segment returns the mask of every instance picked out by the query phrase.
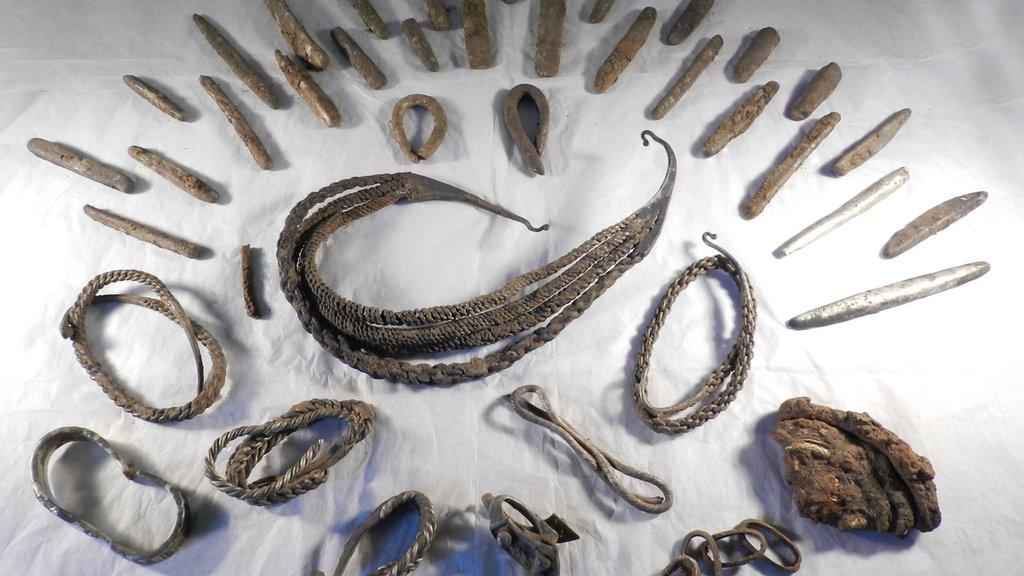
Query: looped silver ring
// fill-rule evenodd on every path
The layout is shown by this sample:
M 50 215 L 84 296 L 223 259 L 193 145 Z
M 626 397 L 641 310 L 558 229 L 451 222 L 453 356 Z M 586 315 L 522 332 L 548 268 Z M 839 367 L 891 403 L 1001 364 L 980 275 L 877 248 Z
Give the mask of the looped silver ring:
M 159 476 L 136 468 L 120 454 L 102 437 L 93 431 L 79 427 L 63 427 L 50 432 L 41 439 L 34 452 L 31 465 L 32 488 L 37 500 L 48 510 L 62 520 L 67 522 L 121 556 L 135 563 L 145 565 L 157 563 L 169 557 L 179 549 L 188 532 L 190 524 L 190 511 L 183 491 L 169 484 Z M 159 544 L 151 550 L 143 550 L 115 540 L 95 526 L 58 504 L 50 486 L 48 474 L 49 462 L 56 450 L 67 444 L 81 441 L 94 443 L 103 449 L 121 466 L 124 476 L 133 482 L 161 488 L 169 492 L 175 503 L 177 511 L 174 527 L 169 535 Z
M 367 533 L 407 504 L 412 503 L 417 508 L 419 519 L 419 529 L 411 544 L 402 556 L 372 571 L 372 576 L 402 576 L 415 570 L 434 540 L 436 531 L 436 518 L 430 499 L 418 491 L 407 491 L 392 497 L 380 504 L 361 522 L 347 542 L 333 575 L 342 576 L 358 544 Z M 313 576 L 323 576 L 323 572 L 316 571 Z

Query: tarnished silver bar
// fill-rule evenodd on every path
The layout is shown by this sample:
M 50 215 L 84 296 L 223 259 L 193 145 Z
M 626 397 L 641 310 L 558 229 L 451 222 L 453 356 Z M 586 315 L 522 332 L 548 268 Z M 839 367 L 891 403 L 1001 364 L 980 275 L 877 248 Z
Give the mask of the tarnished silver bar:
M 759 88 L 727 118 L 721 123 L 705 142 L 703 149 L 704 157 L 711 157 L 721 151 L 733 140 L 748 130 L 778 92 L 779 84 L 774 81 L 770 81 Z
M 200 200 L 211 203 L 216 203 L 220 195 L 209 184 L 157 152 L 137 146 L 131 146 L 128 150 L 129 155 L 138 162 L 146 166 L 184 192 Z
M 755 35 L 750 44 L 736 63 L 733 69 L 734 80 L 740 83 L 746 82 L 767 59 L 781 40 L 777 31 L 770 26 L 762 29 Z
M 363 78 L 367 86 L 375 90 L 383 88 L 387 83 L 387 78 L 375 63 L 346 31 L 339 27 L 334 27 L 330 33 L 332 38 L 337 45 L 345 54 L 350 64 Z
M 835 62 L 831 62 L 822 68 L 816 73 L 800 95 L 787 110 L 786 114 L 788 118 L 798 121 L 808 118 L 833 92 L 842 78 L 841 68 Z
M 200 83 L 204 89 L 222 112 L 257 164 L 265 170 L 270 170 L 272 165 L 272 159 L 260 138 L 250 126 L 242 113 L 213 78 L 206 76 L 200 76 Z
M 435 30 L 440 31 L 451 29 L 451 21 L 446 7 L 443 0 L 425 0 L 425 2 L 429 17 Z
M 651 113 L 652 119 L 658 120 L 663 118 L 676 104 L 717 56 L 723 45 L 723 39 L 719 34 L 711 38 L 694 58 L 689 66 L 673 85 L 669 91 L 655 106 Z
M 494 58 L 485 0 L 463 0 L 462 7 L 463 28 L 469 65 L 473 69 L 488 69 L 494 66 Z
M 843 176 L 861 165 L 870 159 L 889 143 L 911 116 L 910 108 L 905 108 L 892 115 L 874 130 L 861 139 L 843 154 L 833 165 L 833 172 L 835 176 Z
M 390 32 L 386 24 L 369 0 L 348 0 L 349 4 L 353 6 L 368 29 L 374 33 L 379 39 L 386 40 L 390 38 Z
M 710 11 L 714 4 L 714 0 L 691 0 L 673 26 L 666 40 L 669 45 L 678 45 L 687 39 L 696 29 Z
M 931 236 L 945 229 L 977 208 L 987 200 L 987 192 L 982 191 L 956 197 L 946 201 L 930 209 L 919 216 L 893 235 L 883 248 L 882 253 L 883 258 L 893 258 L 905 252 Z
M 989 271 L 990 265 L 986 262 L 975 262 L 906 280 L 857 294 L 801 314 L 789 320 L 788 326 L 793 329 L 806 329 L 830 325 L 879 312 L 957 287 L 981 277 Z
M 175 253 L 193 259 L 200 259 L 205 251 L 203 247 L 191 242 L 172 235 L 140 222 L 85 204 L 84 209 L 85 214 L 95 221 L 134 238 Z
M 337 127 L 343 120 L 342 114 L 333 101 L 302 66 L 293 61 L 290 57 L 284 55 L 281 51 L 277 50 L 275 56 L 282 72 L 291 86 L 314 115 L 327 127 Z
M 229 42 L 214 25 L 201 15 L 195 13 L 192 18 L 206 40 L 218 55 L 229 67 L 234 74 L 262 101 L 272 109 L 278 108 L 278 102 L 269 83 L 256 69 L 249 61 L 244 58 L 234 45 Z
M 28 150 L 38 157 L 101 184 L 123 192 L 129 192 L 133 186 L 133 182 L 131 178 L 117 169 L 98 162 L 64 145 L 39 138 L 31 138 L 27 144 Z
M 327 54 L 311 36 L 295 15 L 285 0 L 265 0 L 265 4 L 273 17 L 282 35 L 292 48 L 295 54 L 312 68 L 319 71 L 325 70 L 330 62 Z
M 614 84 L 629 65 L 646 42 L 657 17 L 657 12 L 655 8 L 649 6 L 640 11 L 628 30 L 604 61 L 595 76 L 594 89 L 595 93 L 604 93 Z
M 123 82 L 138 95 L 160 111 L 177 120 L 183 122 L 187 122 L 187 116 L 182 108 L 165 94 L 148 83 L 132 75 L 126 75 L 122 77 Z
M 809 131 L 795 148 L 789 153 L 785 159 L 774 167 L 747 203 L 744 210 L 744 218 L 751 219 L 759 215 L 790 178 L 801 166 L 822 141 L 828 136 L 841 119 L 840 113 L 831 112 L 814 123 Z
M 412 18 L 402 21 L 402 26 L 403 34 L 408 42 L 413 53 L 429 71 L 434 72 L 439 71 L 439 65 L 432 48 L 422 30 L 418 22 Z
M 588 17 L 588 22 L 593 24 L 602 22 L 612 7 L 616 0 L 596 0 L 596 1 Z
M 809 226 L 788 240 L 775 251 L 776 257 L 781 258 L 790 254 L 806 246 L 859 215 L 889 196 L 903 185 L 910 178 L 907 169 L 902 167 L 885 176 L 829 214 Z
M 556 76 L 560 67 L 562 46 L 564 42 L 564 23 L 566 11 L 566 0 L 541 0 L 538 17 L 537 30 L 537 38 L 535 56 L 535 73 L 541 77 L 552 77 Z

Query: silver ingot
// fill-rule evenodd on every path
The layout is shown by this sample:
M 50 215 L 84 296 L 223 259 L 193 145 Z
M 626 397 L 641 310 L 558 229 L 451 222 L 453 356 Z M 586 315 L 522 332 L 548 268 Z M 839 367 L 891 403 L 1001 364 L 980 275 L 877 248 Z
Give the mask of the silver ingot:
M 907 169 L 902 167 L 885 176 L 829 214 L 815 222 L 794 236 L 779 247 L 775 252 L 775 257 L 782 258 L 806 246 L 866 211 L 889 196 L 903 185 L 910 178 Z
M 789 320 L 788 326 L 793 329 L 806 329 L 830 325 L 872 314 L 898 306 L 963 285 L 984 275 L 989 271 L 990 265 L 986 262 L 975 262 L 906 280 L 857 294 L 803 313 Z

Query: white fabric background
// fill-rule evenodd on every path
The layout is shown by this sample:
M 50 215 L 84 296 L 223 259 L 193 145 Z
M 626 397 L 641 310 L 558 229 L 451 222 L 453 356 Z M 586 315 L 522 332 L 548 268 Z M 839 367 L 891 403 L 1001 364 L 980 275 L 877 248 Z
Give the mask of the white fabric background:
M 293 8 L 332 54 L 331 68 L 315 76 L 347 115 L 341 128 L 324 129 L 285 84 L 272 55 L 286 46 L 260 2 L 3 0 L 0 22 L 0 244 L 3 248 L 0 415 L 4 467 L 0 471 L 0 574 L 305 574 L 316 565 L 330 572 L 354 524 L 385 497 L 413 488 L 431 496 L 440 517 L 440 536 L 417 574 L 521 574 L 490 538 L 478 499 L 486 491 L 515 494 L 541 514 L 557 512 L 584 537 L 560 548 L 566 574 L 655 574 L 677 552 L 679 539 L 691 529 L 723 530 L 748 517 L 766 518 L 798 533 L 809 575 L 1013 573 L 1014 542 L 1022 529 L 1020 339 L 1024 69 L 1024 8 L 1019 1 L 721 0 L 691 40 L 675 48 L 661 42 L 680 2 L 657 0 L 657 32 L 609 94 L 590 94 L 593 73 L 640 8 L 622 0 L 600 26 L 583 22 L 592 2 L 570 2 L 561 75 L 536 79 L 532 59 L 534 3 L 488 2 L 497 63 L 491 71 L 468 70 L 461 31 L 433 32 L 419 0 L 375 1 L 394 33 L 409 15 L 420 19 L 442 65 L 441 73 L 424 72 L 399 35 L 382 42 L 364 30 L 353 9 L 334 0 L 293 0 Z M 376 382 L 330 357 L 305 332 L 278 289 L 274 247 L 286 210 L 312 190 L 349 176 L 410 170 L 442 179 L 552 226 L 542 235 L 462 205 L 439 203 L 388 209 L 338 234 L 324 255 L 333 286 L 361 302 L 394 308 L 456 302 L 502 285 L 508 278 L 556 257 L 645 202 L 663 178 L 664 154 L 639 145 L 643 128 L 652 128 L 674 145 L 680 161 L 679 178 L 663 232 L 652 252 L 556 339 L 501 374 L 446 390 Z M 138 268 L 158 275 L 225 347 L 230 371 L 222 399 L 205 414 L 182 424 L 154 425 L 123 414 L 85 375 L 56 329 L 63 313 L 90 277 L 115 268 Z M 665 286 L 689 263 L 712 252 L 699 241 L 703 231 L 715 231 L 753 278 L 760 305 L 755 358 L 746 387 L 726 414 L 681 438 L 653 434 L 636 417 L 628 387 L 637 338 Z M 933 461 L 944 519 L 937 532 L 905 538 L 837 533 L 800 517 L 781 478 L 781 458 L 769 432 L 779 403 L 800 394 L 834 407 L 867 411 Z M 64 524 L 33 501 L 28 462 L 39 436 L 68 424 L 89 427 L 189 494 L 195 529 L 178 554 L 153 568 L 134 566 Z M 311 397 L 359 398 L 378 408 L 374 434 L 333 469 L 326 485 L 283 506 L 256 509 L 217 492 L 202 475 L 202 459 L 211 442 L 229 427 L 266 421 Z M 119 307 L 93 315 L 93 344 L 117 376 L 154 405 L 179 404 L 192 395 L 193 373 L 181 331 L 155 314 Z M 678 302 L 655 352 L 654 397 L 665 404 L 691 389 L 728 350 L 736 321 L 727 281 L 695 283 Z M 97 450 L 72 446 L 54 465 L 58 496 L 116 533 L 150 546 L 169 528 L 170 499 L 127 482 Z M 527 382 L 546 387 L 562 416 L 612 453 L 671 482 L 678 502 L 655 518 L 631 509 L 578 463 L 560 439 L 516 417 L 498 398 Z M 832 59 L 843 67 L 844 81 L 814 117 L 837 109 L 844 119 L 761 217 L 748 223 L 737 215 L 742 199 L 805 127 L 781 114 L 800 82 Z M 975 260 L 991 261 L 991 273 L 965 287 L 879 315 L 824 329 L 794 333 L 783 324 L 796 313 L 863 289 Z M 536 83 L 549 95 L 552 111 L 547 177 L 530 177 L 505 135 L 499 112 L 505 90 L 520 82 Z M 406 165 L 387 134 L 391 106 L 413 91 L 435 95 L 447 109 L 450 131 L 437 156 L 419 166 Z M 910 184 L 867 214 L 793 256 L 777 261 L 770 252 L 793 233 L 900 165 L 911 172 Z M 941 199 L 987 189 L 990 201 L 955 227 L 890 262 L 877 253 L 892 231 Z M 189 18 L 194 11 L 206 14 L 270 74 L 286 108 L 272 112 L 249 93 L 207 46 Z M 38 160 L 24 149 L 33 135 L 69 144 L 137 176 L 138 191 L 125 196 Z M 192 262 L 104 229 L 81 214 L 85 202 L 161 226 L 211 247 L 212 258 Z M 699 146 L 716 122 L 757 85 L 773 78 L 783 89 L 750 131 L 713 159 L 698 158 Z M 220 206 L 198 203 L 132 162 L 125 151 L 130 144 L 154 148 L 208 178 L 227 198 Z M 889 114 L 904 106 L 915 111 L 904 131 L 875 160 L 841 180 L 822 174 L 821 168 Z M 199 73 L 218 77 L 269 145 L 276 169 L 259 171 L 197 82 Z M 726 38 L 720 56 L 667 118 L 654 124 L 644 114 L 711 34 Z M 779 29 L 783 42 L 750 83 L 737 86 L 724 73 L 746 37 L 767 24 Z M 271 310 L 268 320 L 245 317 L 238 287 L 238 246 L 246 242 L 263 249 L 259 281 Z M 385 90 L 369 91 L 328 40 L 333 25 L 347 28 L 390 77 Z M 186 104 L 193 121 L 176 123 L 137 98 L 119 80 L 127 72 L 153 81 Z M 349 573 L 365 573 L 403 546 L 411 525 L 407 520 L 363 550 Z M 299 450 L 296 444 L 269 457 L 278 470 Z

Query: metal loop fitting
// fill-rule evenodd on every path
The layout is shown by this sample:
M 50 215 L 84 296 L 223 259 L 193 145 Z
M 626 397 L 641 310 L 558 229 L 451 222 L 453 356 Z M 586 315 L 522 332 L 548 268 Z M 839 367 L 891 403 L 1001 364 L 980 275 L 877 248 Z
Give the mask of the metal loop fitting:
M 391 120 L 393 133 L 399 147 L 406 159 L 413 163 L 418 163 L 422 160 L 426 160 L 435 153 L 443 141 L 447 131 L 447 122 L 445 113 L 443 108 L 437 100 L 430 96 L 422 94 L 413 94 L 400 99 L 393 108 Z M 433 127 L 430 135 L 427 139 L 418 149 L 414 151 L 406 133 L 403 122 L 405 114 L 410 108 L 419 107 L 428 111 L 433 120 Z
M 532 171 L 539 175 L 545 175 L 545 169 L 542 158 L 546 146 L 550 117 L 550 108 L 547 98 L 541 90 L 531 84 L 519 84 L 510 91 L 506 98 L 504 108 L 504 122 L 514 144 Z M 536 137 L 532 141 L 527 134 L 518 109 L 518 104 L 525 98 L 531 100 L 537 108 L 538 113 Z
M 519 500 L 507 495 L 493 496 L 488 492 L 482 497 L 490 523 L 490 531 L 501 547 L 519 564 L 534 576 L 558 576 L 560 568 L 558 559 L 557 544 L 570 542 L 580 538 L 561 518 L 554 514 L 544 521 Z M 506 503 L 528 520 L 529 525 L 522 524 L 511 518 L 504 506 Z
M 31 465 L 31 472 L 33 492 L 40 503 L 49 511 L 130 561 L 145 565 L 157 563 L 169 557 L 179 549 L 189 531 L 190 517 L 188 503 L 182 490 L 169 484 L 157 475 L 137 469 L 120 454 L 102 437 L 93 431 L 79 427 L 63 427 L 50 432 L 41 439 L 34 452 Z M 50 458 L 61 446 L 80 441 L 94 443 L 107 452 L 121 467 L 123 473 L 130 481 L 163 489 L 170 493 L 176 505 L 177 513 L 174 526 L 167 538 L 151 550 L 143 550 L 118 542 L 87 521 L 77 516 L 57 503 L 49 482 L 48 471 Z
M 721 254 L 702 259 L 689 266 L 669 287 L 659 303 L 656 311 L 641 341 L 637 354 L 633 393 L 634 401 L 643 421 L 655 431 L 673 434 L 683 433 L 697 428 L 726 409 L 743 386 L 753 354 L 757 309 L 752 287 L 746 274 L 730 254 L 712 241 L 717 237 L 711 233 L 704 233 L 703 240 L 707 245 L 717 250 Z M 653 347 L 675 300 L 688 285 L 713 270 L 722 270 L 732 278 L 737 286 L 741 303 L 741 326 L 732 349 L 721 365 L 710 374 L 696 393 L 668 407 L 654 407 L 648 399 L 648 377 Z M 701 407 L 688 413 L 684 413 L 702 402 Z
M 653 514 L 660 514 L 672 507 L 673 497 L 671 490 L 664 481 L 650 474 L 634 468 L 623 463 L 596 446 L 555 413 L 545 393 L 539 386 L 527 385 L 516 389 L 507 399 L 512 403 L 515 410 L 522 418 L 546 428 L 562 437 L 569 445 L 598 475 L 610 488 L 638 510 Z M 624 475 L 651 485 L 661 492 L 661 496 L 647 496 L 638 494 L 627 489 L 617 477 L 619 474 Z M 539 406 L 530 402 L 527 398 L 530 394 L 536 395 L 540 402 Z
M 204 462 L 206 476 L 220 491 L 253 505 L 280 504 L 314 489 L 327 480 L 329 468 L 342 458 L 371 432 L 374 413 L 371 405 L 355 400 L 342 401 L 325 399 L 312 399 L 297 404 L 280 417 L 264 424 L 239 427 L 224 433 L 212 445 Z M 249 482 L 248 477 L 261 459 L 273 448 L 294 432 L 325 418 L 335 418 L 348 423 L 344 436 L 324 452 L 324 439 L 320 438 L 283 474 Z M 219 453 L 234 440 L 246 436 L 230 457 L 223 477 L 217 470 L 216 464 Z
M 98 275 L 83 288 L 76 301 L 65 314 L 61 323 L 61 335 L 71 341 L 79 363 L 115 404 L 130 414 L 144 420 L 157 423 L 186 420 L 202 413 L 218 399 L 226 377 L 226 359 L 218 342 L 205 328 L 190 319 L 168 288 L 156 276 L 137 270 L 115 270 Z M 164 408 L 151 408 L 122 388 L 120 384 L 104 370 L 89 348 L 86 327 L 86 314 L 92 303 L 119 302 L 143 307 L 160 313 L 180 326 L 184 331 L 193 355 L 197 372 L 197 396 L 185 405 Z M 160 299 L 127 294 L 97 295 L 104 286 L 118 282 L 135 282 L 151 288 Z M 198 344 L 207 349 L 212 364 L 210 373 L 204 378 L 204 367 Z
M 415 570 L 434 540 L 436 531 L 436 518 L 430 499 L 421 493 L 416 491 L 407 491 L 390 498 L 382 503 L 361 522 L 347 542 L 332 576 L 342 576 L 359 542 L 371 530 L 407 504 L 412 503 L 416 506 L 419 518 L 419 529 L 412 543 L 401 557 L 378 568 L 372 572 L 370 576 L 402 576 Z M 314 571 L 312 576 L 325 576 L 322 571 Z

